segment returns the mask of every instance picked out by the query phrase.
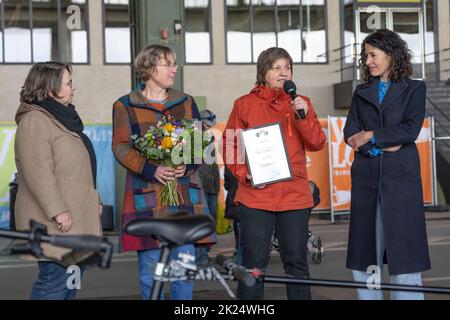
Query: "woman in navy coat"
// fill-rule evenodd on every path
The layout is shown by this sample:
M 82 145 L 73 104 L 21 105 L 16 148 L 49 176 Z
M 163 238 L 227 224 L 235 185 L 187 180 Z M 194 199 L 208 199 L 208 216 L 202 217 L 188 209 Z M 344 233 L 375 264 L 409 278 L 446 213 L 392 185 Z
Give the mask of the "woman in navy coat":
M 348 245 L 347 268 L 352 270 L 355 281 L 366 282 L 374 270 L 383 270 L 383 265 L 387 263 L 391 283 L 422 286 L 421 273 L 431 268 L 427 239 L 424 210 L 419 155 L 415 142 L 422 128 L 425 112 L 426 86 L 422 81 L 409 79 L 412 74 L 411 58 L 406 44 L 396 33 L 384 29 L 372 33 L 363 41 L 360 61 L 363 83 L 356 88 L 344 130 L 345 141 L 355 150 L 355 159 L 351 167 L 352 187 L 350 228 Z M 358 299 L 383 299 L 382 291 L 374 290 L 358 289 Z M 423 293 L 391 292 L 391 299 L 424 299 Z

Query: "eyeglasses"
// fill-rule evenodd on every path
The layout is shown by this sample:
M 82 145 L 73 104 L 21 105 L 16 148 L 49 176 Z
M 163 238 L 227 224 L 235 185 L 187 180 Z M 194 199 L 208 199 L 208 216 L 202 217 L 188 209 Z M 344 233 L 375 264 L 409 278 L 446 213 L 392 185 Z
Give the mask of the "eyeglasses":
M 73 88 L 73 81 L 71 78 L 71 80 L 65 83 L 64 84 L 72 88 Z
M 216 119 L 216 115 L 212 115 L 210 116 L 201 118 L 202 120 L 206 120 L 213 121 Z
M 156 66 L 166 67 L 170 69 L 172 69 L 177 70 L 178 66 L 178 64 L 176 63 L 172 64 L 160 64 Z

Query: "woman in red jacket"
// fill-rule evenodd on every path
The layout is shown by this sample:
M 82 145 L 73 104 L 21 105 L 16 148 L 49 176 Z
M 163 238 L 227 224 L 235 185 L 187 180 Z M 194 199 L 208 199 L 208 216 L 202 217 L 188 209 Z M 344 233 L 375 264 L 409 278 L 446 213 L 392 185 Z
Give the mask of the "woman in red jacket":
M 241 223 L 240 228 L 243 253 L 243 265 L 248 268 L 266 269 L 270 256 L 272 234 L 276 231 L 279 242 L 280 252 L 286 274 L 297 277 L 308 278 L 307 251 L 309 208 L 313 208 L 313 198 L 308 185 L 305 150 L 317 151 L 323 148 L 326 138 L 309 99 L 304 96 L 298 96 L 294 101 L 283 90 L 284 82 L 292 79 L 293 60 L 286 50 L 279 48 L 269 48 L 260 54 L 257 64 L 257 78 L 256 87 L 248 94 L 241 97 L 236 100 L 225 130 L 224 143 L 224 151 L 235 151 L 232 155 L 225 154 L 226 164 L 239 181 L 235 200 L 239 205 Z M 240 164 L 228 159 L 238 159 L 237 136 L 238 131 L 266 125 L 279 122 L 286 145 L 286 150 L 293 176 L 291 180 L 279 182 L 256 188 L 252 187 L 251 178 L 246 164 Z M 237 286 L 239 299 L 263 299 L 264 285 L 259 283 L 250 289 L 242 285 Z M 287 299 L 311 299 L 310 287 L 287 284 Z M 306 113 L 306 119 L 296 118 L 296 112 L 301 109 Z

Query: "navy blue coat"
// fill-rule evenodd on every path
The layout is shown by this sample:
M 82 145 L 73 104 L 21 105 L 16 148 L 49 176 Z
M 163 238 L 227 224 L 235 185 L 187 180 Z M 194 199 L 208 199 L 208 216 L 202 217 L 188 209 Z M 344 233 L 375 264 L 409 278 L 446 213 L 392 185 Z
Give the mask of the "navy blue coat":
M 422 128 L 425 112 L 426 86 L 422 81 L 408 79 L 398 83 L 392 83 L 381 105 L 378 101 L 378 79 L 370 84 L 359 85 L 355 90 L 344 130 L 345 141 L 353 135 L 361 131 L 374 131 L 377 147 L 384 148 L 403 145 L 398 152 L 386 152 L 377 158 L 369 158 L 365 154 L 371 147 L 370 143 L 362 147 L 355 155 L 355 159 L 351 167 L 352 187 L 350 225 L 348 244 L 347 269 L 366 271 L 368 266 L 376 264 L 375 224 L 377 200 L 380 197 L 386 248 L 386 256 L 390 275 L 421 272 L 431 268 L 428 248 L 424 209 L 419 156 L 415 142 Z

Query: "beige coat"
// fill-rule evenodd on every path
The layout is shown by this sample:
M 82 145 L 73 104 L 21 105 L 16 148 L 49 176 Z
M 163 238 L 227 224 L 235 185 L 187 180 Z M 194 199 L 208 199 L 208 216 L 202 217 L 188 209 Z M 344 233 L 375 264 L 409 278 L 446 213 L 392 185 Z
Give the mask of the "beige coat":
M 91 170 L 89 154 L 80 137 L 75 133 L 68 130 L 48 112 L 39 106 L 22 103 L 19 108 L 16 117 L 17 129 L 15 141 L 15 158 L 18 174 L 18 182 L 19 186 L 15 205 L 16 223 L 18 230 L 29 230 L 29 221 L 32 219 L 47 226 L 49 234 L 62 235 L 58 230 L 54 217 L 59 214 L 68 211 L 73 222 L 72 228 L 64 235 L 102 235 L 99 211 L 99 195 L 94 186 Z M 59 260 L 70 250 L 43 244 L 44 254 L 48 257 Z

